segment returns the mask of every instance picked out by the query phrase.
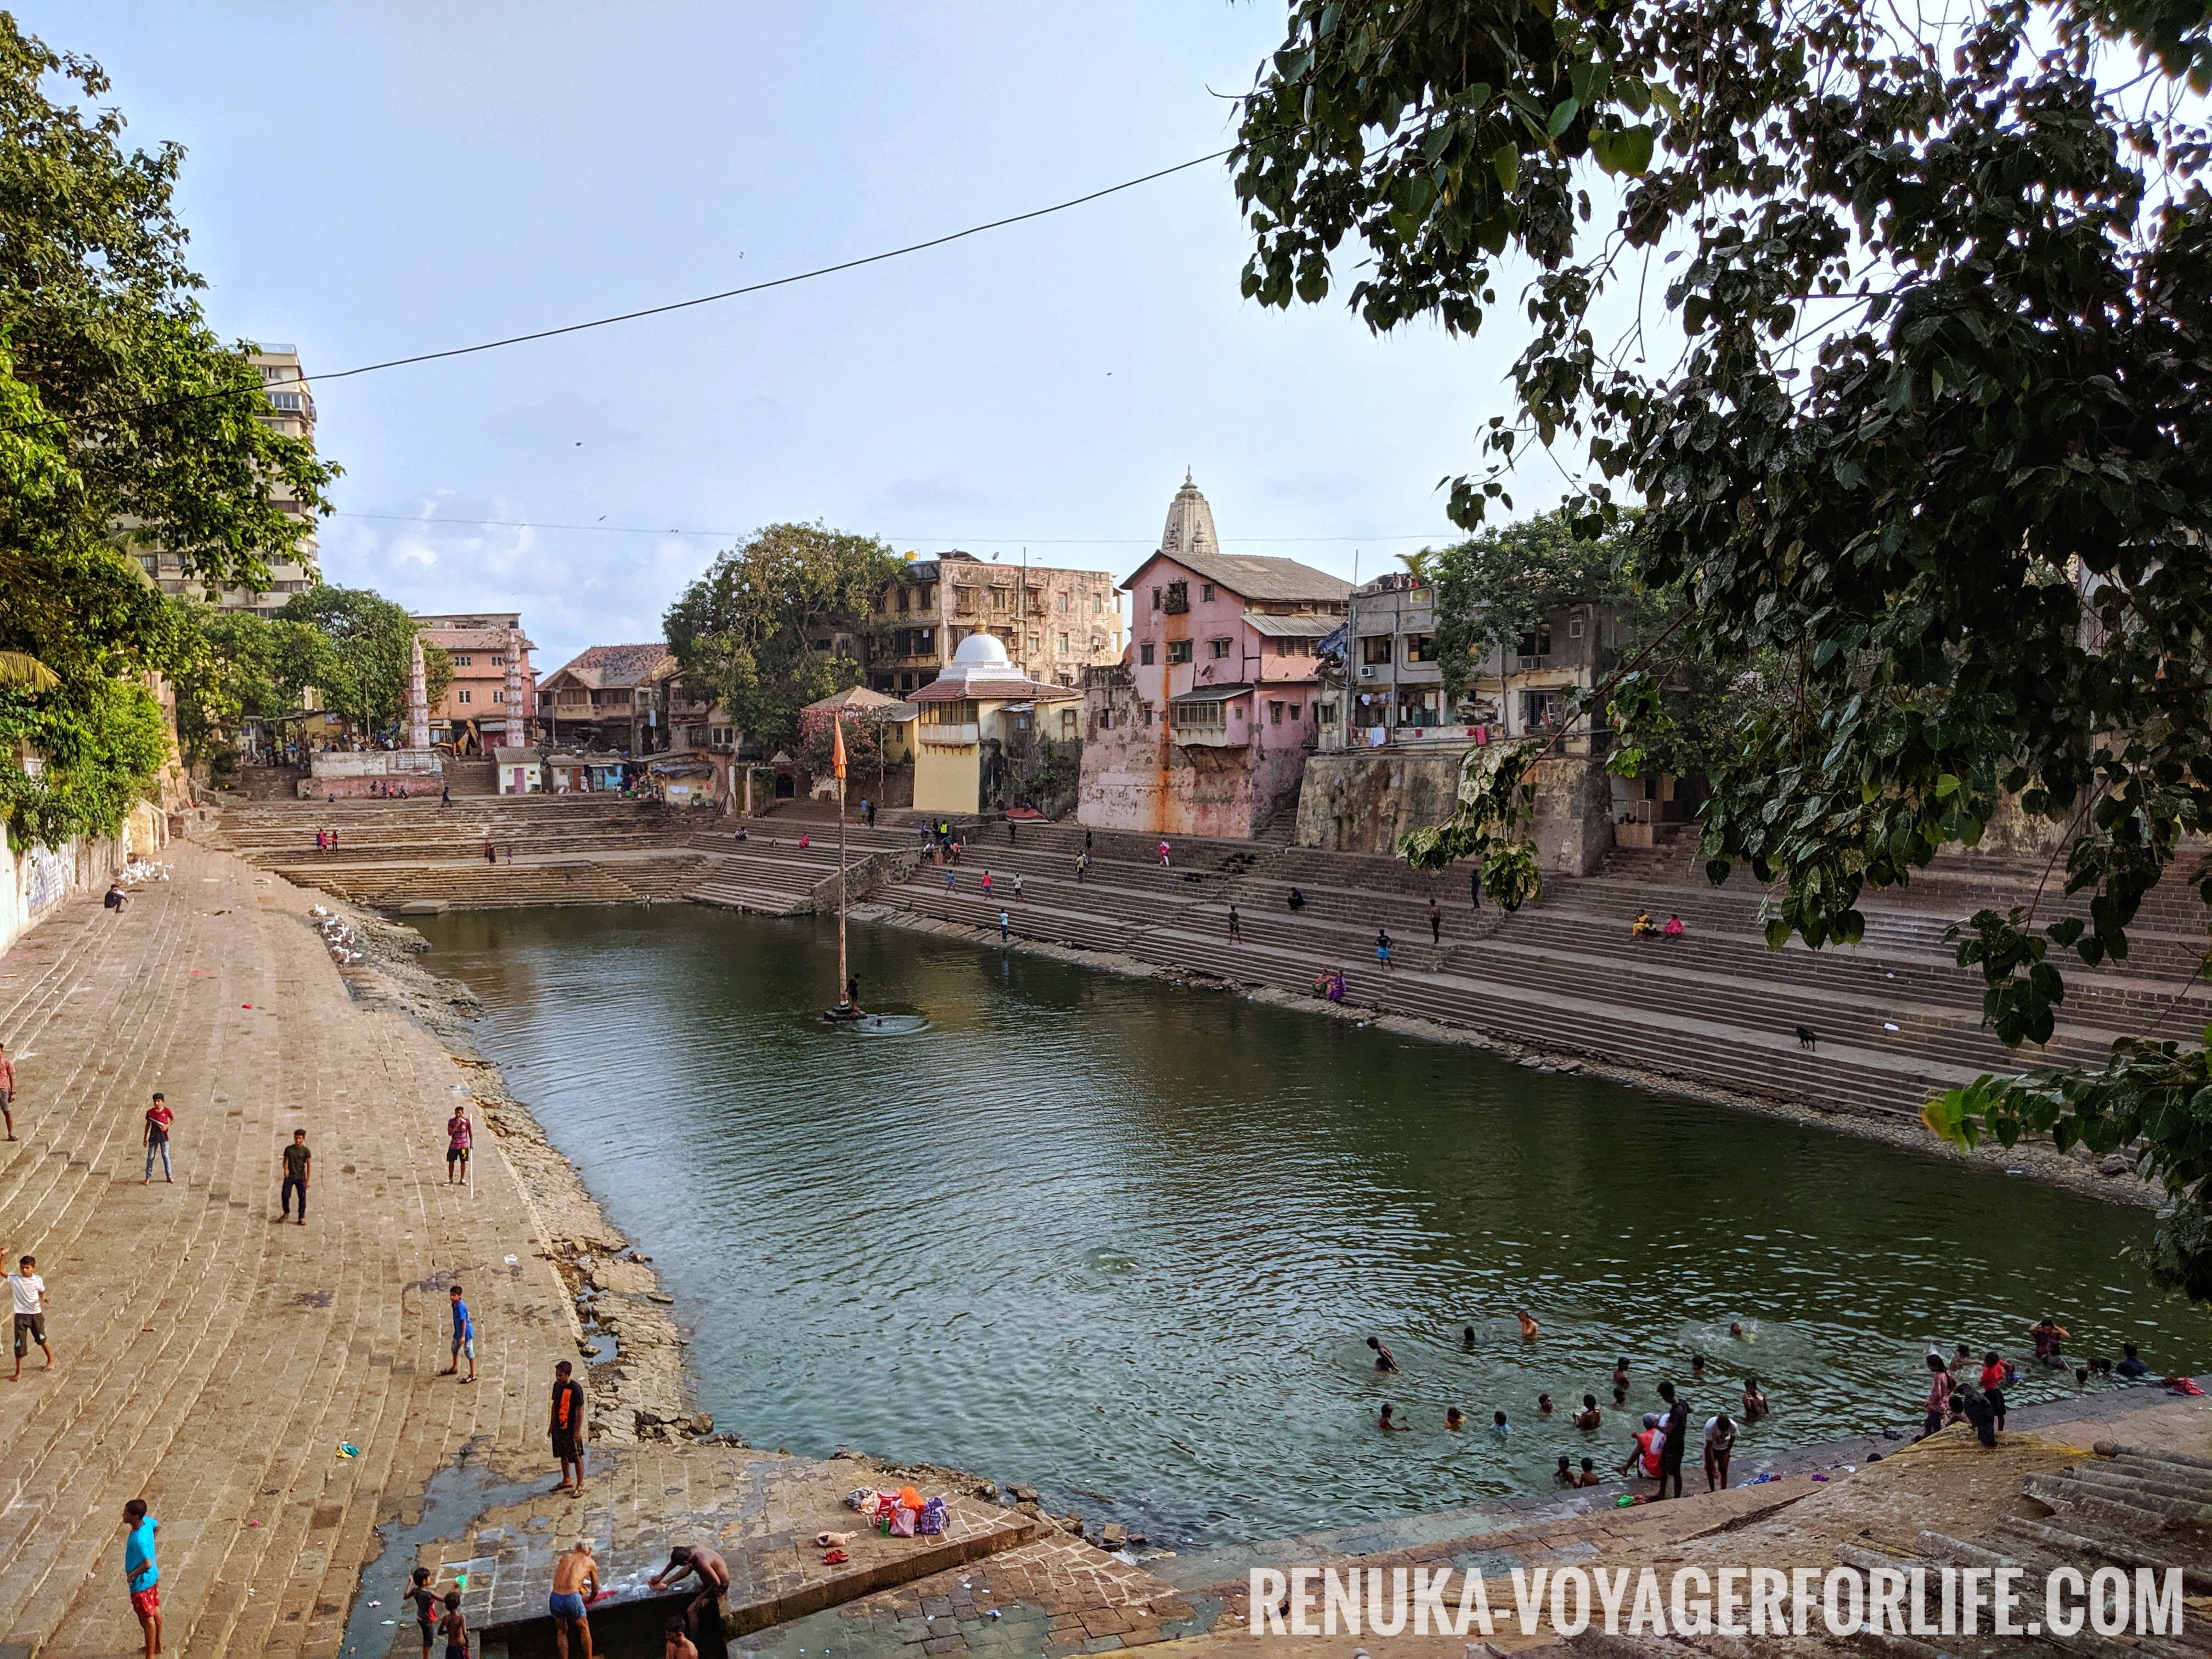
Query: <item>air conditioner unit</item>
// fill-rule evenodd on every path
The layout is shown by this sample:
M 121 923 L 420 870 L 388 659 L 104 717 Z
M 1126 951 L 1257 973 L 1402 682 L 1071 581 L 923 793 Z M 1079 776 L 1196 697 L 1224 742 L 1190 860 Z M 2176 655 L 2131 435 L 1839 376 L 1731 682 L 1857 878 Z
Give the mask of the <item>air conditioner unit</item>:
M 1360 677 L 1364 679 L 1372 679 L 1376 674 L 1376 666 L 1371 665 L 1361 665 L 1360 672 Z

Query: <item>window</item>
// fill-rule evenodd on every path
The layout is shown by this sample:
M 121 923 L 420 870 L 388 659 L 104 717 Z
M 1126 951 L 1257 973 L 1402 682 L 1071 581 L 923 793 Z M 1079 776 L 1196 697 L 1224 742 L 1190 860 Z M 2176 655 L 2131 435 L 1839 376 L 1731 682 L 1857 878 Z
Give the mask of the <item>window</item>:
M 1148 727 L 1153 724 L 1154 717 L 1154 706 L 1148 702 L 1140 703 L 1141 720 L 1144 725 Z
M 502 688 L 495 688 L 492 694 L 493 702 L 503 704 L 505 701 L 504 691 Z
M 1177 580 L 1166 586 L 1164 609 L 1170 613 L 1185 613 L 1189 610 L 1188 586 L 1187 580 Z
M 902 614 L 908 612 L 912 596 L 909 590 L 902 585 L 898 589 L 896 598 L 896 611 Z
M 1558 697 L 1554 692 L 1546 690 L 1522 692 L 1522 722 L 1524 730 L 1533 730 L 1550 726 L 1555 720 L 1558 710 Z
M 1282 724 L 1285 710 L 1285 704 L 1281 701 L 1270 701 L 1269 704 L 1270 724 L 1278 725 Z
M 1171 664 L 1187 664 L 1193 660 L 1193 641 L 1187 640 L 1170 641 L 1168 647 L 1168 661 Z
M 1527 670 L 1544 667 L 1552 647 L 1550 626 L 1548 623 L 1540 624 L 1530 633 L 1523 635 L 1520 641 L 1517 653 L 1519 668 Z
M 1407 634 L 1404 637 L 1405 652 L 1404 661 L 1410 664 L 1435 661 L 1431 634 Z
M 464 653 L 453 656 L 451 661 L 453 665 L 459 667 L 473 666 L 473 659 L 471 655 Z
M 934 584 L 925 583 L 921 585 L 916 608 L 927 611 L 933 609 L 935 604 Z
M 1301 704 L 1293 702 L 1288 707 L 1289 717 L 1294 723 L 1302 720 Z
M 505 666 L 507 659 L 504 654 L 495 654 L 490 659 L 491 665 L 495 666 Z
M 928 702 L 924 706 L 923 724 L 934 726 L 956 726 L 974 724 L 977 718 L 975 700 L 969 699 Z
M 1100 710 L 1097 717 L 1096 731 L 1107 731 L 1112 729 L 1114 722 L 1111 708 Z
M 1065 632 L 1059 635 L 1059 651 L 1063 656 L 1071 653 L 1071 636 Z
M 1157 613 L 1163 609 L 1163 589 L 1158 586 L 1152 589 L 1152 610 Z
M 1393 638 L 1389 635 L 1364 636 L 1360 641 L 1363 664 L 1370 665 L 1382 665 L 1390 664 L 1393 659 Z
M 1069 595 L 1062 591 L 1057 596 L 1057 611 L 1061 614 L 1066 614 L 1069 609 Z
M 270 400 L 274 407 L 283 410 L 297 411 L 302 408 L 302 395 L 296 392 L 276 392 L 270 394 Z
M 1221 701 L 1175 702 L 1170 705 L 1173 728 L 1178 732 L 1191 732 L 1201 733 L 1224 732 L 1228 725 L 1227 705 Z
M 1277 655 L 1283 657 L 1306 657 L 1313 654 L 1313 641 L 1308 639 L 1284 637 L 1277 641 Z
M 1099 616 L 1103 614 L 1104 605 L 1103 596 L 1093 594 L 1093 616 Z
M 995 611 L 1004 611 L 1007 607 L 1007 590 L 1002 586 L 994 586 L 991 591 L 991 608 Z
M 1154 643 L 1148 641 L 1141 644 L 1139 647 L 1140 665 L 1154 665 L 1156 647 Z
M 1095 653 L 1103 651 L 1104 647 L 1104 642 L 1103 635 L 1094 633 L 1090 638 L 1090 650 Z
M 1337 720 L 1337 706 L 1332 700 L 1316 704 L 1318 721 L 1324 725 L 1334 725 Z
M 1071 705 L 1063 708 L 1060 713 L 1060 724 L 1064 736 L 1073 736 L 1077 729 L 1078 710 Z
M 1230 656 L 1232 641 L 1231 638 L 1215 638 L 1209 641 L 1212 659 L 1219 660 L 1225 659 Z
M 1212 602 L 1216 597 L 1215 585 L 1212 583 L 1206 583 L 1201 585 L 1201 602 Z
M 471 691 L 467 687 L 456 690 L 455 696 L 457 703 L 468 706 L 471 702 Z
M 1581 639 L 1583 635 L 1583 619 L 1578 616 L 1570 619 L 1568 628 L 1568 636 L 1571 639 Z
M 963 586 L 955 586 L 955 614 L 961 617 L 973 616 L 975 609 L 974 588 Z

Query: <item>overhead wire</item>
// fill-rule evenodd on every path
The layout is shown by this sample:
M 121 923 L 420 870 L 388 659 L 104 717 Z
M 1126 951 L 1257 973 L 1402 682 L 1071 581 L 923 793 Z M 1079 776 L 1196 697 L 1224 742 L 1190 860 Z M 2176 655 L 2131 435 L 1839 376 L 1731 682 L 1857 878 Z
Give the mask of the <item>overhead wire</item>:
M 122 416 L 259 392 L 285 386 L 330 382 L 409 366 L 469 356 L 683 311 L 827 276 L 939 247 L 984 233 L 1066 211 L 1222 158 L 1232 152 L 1226 148 L 1046 206 L 1006 216 L 902 246 L 714 293 L 465 345 L 412 354 L 310 376 L 297 373 L 290 379 L 157 399 L 103 413 Z M 66 424 L 69 416 L 51 415 L 0 428 L 1 434 L 44 426 Z
M 741 539 L 751 532 L 598 523 L 589 524 L 429 517 L 409 514 L 341 511 L 327 515 L 332 518 L 411 524 L 426 530 L 447 527 L 520 529 L 693 537 L 729 540 Z M 987 545 L 1152 546 L 1154 542 L 1140 538 L 1080 538 L 1015 536 L 907 535 L 884 532 L 882 539 L 896 543 L 973 542 Z M 1449 528 L 1441 531 L 1341 536 L 1245 537 L 1223 538 L 1224 544 L 1350 544 L 1396 540 L 1425 541 L 1453 536 Z

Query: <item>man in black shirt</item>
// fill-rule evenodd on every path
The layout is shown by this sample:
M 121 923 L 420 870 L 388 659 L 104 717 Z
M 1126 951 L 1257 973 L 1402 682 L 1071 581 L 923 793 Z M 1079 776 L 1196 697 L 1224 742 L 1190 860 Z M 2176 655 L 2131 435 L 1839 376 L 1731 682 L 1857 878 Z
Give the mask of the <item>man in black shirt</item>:
M 1658 1391 L 1669 1406 L 1662 1425 L 1665 1437 L 1661 1451 L 1658 1489 L 1655 1498 L 1666 1498 L 1670 1477 L 1673 1484 L 1673 1495 L 1680 1498 L 1683 1494 L 1681 1468 L 1690 1413 L 1686 1404 L 1678 1400 L 1672 1382 L 1661 1382 Z

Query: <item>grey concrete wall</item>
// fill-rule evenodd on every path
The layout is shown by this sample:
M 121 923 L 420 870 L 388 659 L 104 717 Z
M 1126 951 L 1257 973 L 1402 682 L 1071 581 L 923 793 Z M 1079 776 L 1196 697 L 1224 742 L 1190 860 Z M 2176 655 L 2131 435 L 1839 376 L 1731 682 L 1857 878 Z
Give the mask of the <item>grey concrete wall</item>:
M 1394 855 L 1399 836 L 1414 829 L 1446 821 L 1458 807 L 1457 787 L 1466 749 L 1431 753 L 1399 750 L 1328 752 L 1310 757 L 1297 810 L 1295 844 L 1320 850 Z M 1590 874 L 1613 845 L 1608 780 L 1601 762 L 1573 757 L 1541 762 L 1535 769 L 1533 836 L 1541 868 L 1549 873 Z
M 1320 752 L 1308 757 L 1297 807 L 1295 845 L 1324 850 L 1389 855 L 1395 853 L 1398 836 L 1413 830 L 1447 820 L 1457 808 L 1457 784 L 1465 749 L 1455 747 L 1432 753 L 1399 750 Z
M 1540 763 L 1534 769 L 1534 836 L 1540 869 L 1547 872 L 1577 875 L 1591 874 L 1613 845 L 1609 778 L 1601 760 L 1564 756 Z

